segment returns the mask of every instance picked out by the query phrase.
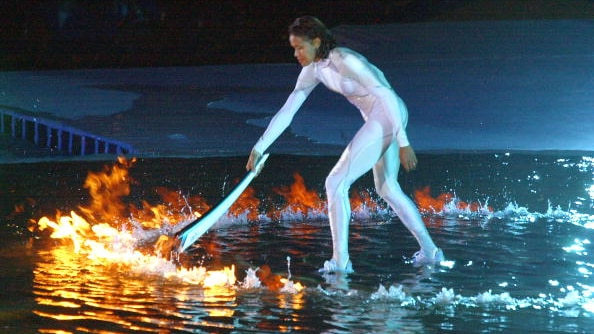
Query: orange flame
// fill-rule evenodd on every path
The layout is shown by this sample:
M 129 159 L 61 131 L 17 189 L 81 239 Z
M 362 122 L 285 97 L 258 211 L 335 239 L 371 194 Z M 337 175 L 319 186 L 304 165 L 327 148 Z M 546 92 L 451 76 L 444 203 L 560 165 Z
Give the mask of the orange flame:
M 432 213 L 441 212 L 446 204 L 451 201 L 455 197 L 449 193 L 443 193 L 436 197 L 432 197 L 430 193 L 431 192 L 430 187 L 427 186 L 419 190 L 416 190 L 414 194 L 415 201 L 417 204 L 420 212 L 425 213 Z
M 237 201 L 233 204 L 229 210 L 229 213 L 235 216 L 238 216 L 246 212 L 247 212 L 247 219 L 251 221 L 257 220 L 258 216 L 258 209 L 260 204 L 260 200 L 255 196 L 256 191 L 252 187 L 248 187 L 240 196 Z
M 259 269 L 256 273 L 257 276 L 264 285 L 269 289 L 273 291 L 278 291 L 285 285 L 282 281 L 282 276 L 274 274 L 269 266 L 265 264 L 259 268 Z
M 63 216 L 58 212 L 55 222 L 46 217 L 42 217 L 38 222 L 38 227 L 41 232 L 47 228 L 52 228 L 53 232 L 49 237 L 57 239 L 67 239 L 72 241 L 76 253 L 80 252 L 85 240 L 91 231 L 91 225 L 83 218 L 72 211 L 70 216 Z
M 350 198 L 351 207 L 353 212 L 368 210 L 373 211 L 378 211 L 379 207 L 376 201 L 372 199 L 368 191 L 364 191 L 358 192 L 353 191 Z
M 80 212 L 72 211 L 67 215 L 57 212 L 55 219 L 43 217 L 37 221 L 36 230 L 51 230 L 51 238 L 65 240 L 72 244 L 74 253 L 83 255 L 91 261 L 98 261 L 108 264 L 119 264 L 151 271 L 155 268 L 165 268 L 162 274 L 166 277 L 178 278 L 188 282 L 201 284 L 206 287 L 235 285 L 235 266 L 227 267 L 219 271 L 207 271 L 201 267 L 171 269 L 172 263 L 158 252 L 163 249 L 170 249 L 170 244 L 176 241 L 163 236 L 155 238 L 155 255 L 145 254 L 139 251 L 136 237 L 130 232 L 120 229 L 123 222 L 138 222 L 143 229 L 152 229 L 159 234 L 164 224 L 173 225 L 185 220 L 192 219 L 209 209 L 209 205 L 200 197 L 185 197 L 178 191 L 171 191 L 165 188 L 157 188 L 156 192 L 164 203 L 151 206 L 148 201 L 142 201 L 142 207 L 138 208 L 125 202 L 124 198 L 130 194 L 132 181 L 128 171 L 135 161 L 121 158 L 111 167 L 105 166 L 101 172 L 89 172 L 84 184 L 90 195 L 90 200 L 87 206 L 79 206 Z M 323 206 L 317 194 L 313 191 L 306 188 L 302 177 L 295 173 L 295 183 L 289 187 L 282 188 L 278 191 L 287 199 L 287 207 L 306 214 L 311 210 L 322 210 Z M 256 198 L 254 189 L 248 188 L 230 210 L 231 214 L 239 215 L 248 212 L 248 219 L 257 220 L 260 201 Z M 291 288 L 290 291 L 302 291 L 303 285 L 272 275 L 268 274 L 264 279 L 273 290 Z
M 307 216 L 310 211 L 323 211 L 324 206 L 319 196 L 315 190 L 311 190 L 306 187 L 303 177 L 296 172 L 293 176 L 295 181 L 291 186 L 286 187 L 286 186 L 273 189 L 276 193 L 284 197 L 286 204 L 284 208 L 280 211 L 288 210 L 295 213 L 300 212 Z
M 463 201 L 458 201 L 452 193 L 442 193 L 436 197 L 432 197 L 430 187 L 426 187 L 415 191 L 414 195 L 415 201 L 417 204 L 421 213 L 437 213 L 442 212 L 447 205 L 454 203 L 457 209 L 473 212 L 477 212 L 483 209 L 485 209 L 491 212 L 494 210 L 490 207 L 485 207 L 478 202 L 472 202 L 468 203 Z
M 144 200 L 142 202 L 142 210 L 130 205 L 131 216 L 141 223 L 144 228 L 158 228 L 162 227 L 163 223 L 174 224 L 201 216 L 204 212 L 208 211 L 210 207 L 204 199 L 198 196 L 185 197 L 178 191 L 173 191 L 163 187 L 157 187 L 156 192 L 164 203 L 155 205 L 150 204 Z
M 151 228 L 158 229 L 165 223 L 172 225 L 199 215 L 198 211 L 206 211 L 209 207 L 201 197 L 184 198 L 179 192 L 173 192 L 161 187 L 156 190 L 165 203 L 151 206 L 144 200 L 142 210 L 124 203 L 123 198 L 130 194 L 130 186 L 131 180 L 128 173 L 128 168 L 132 166 L 134 160 L 128 161 L 123 158 L 119 158 L 117 163 L 110 167 L 105 166 L 101 172 L 89 172 L 84 184 L 90 194 L 90 203 L 85 207 L 78 207 L 83 214 L 73 211 L 67 216 L 58 211 L 54 220 L 44 216 L 37 221 L 36 229 L 40 231 L 51 230 L 51 238 L 69 241 L 72 245 L 74 253 L 85 254 L 87 258 L 112 263 L 133 264 L 141 266 L 155 262 L 163 261 L 168 262 L 166 258 L 141 253 L 135 249 L 139 240 L 130 232 L 119 229 L 124 217 L 140 223 L 143 228 Z M 155 252 L 163 248 L 168 238 L 156 237 Z M 230 271 L 226 270 L 227 281 L 232 281 Z M 207 279 L 204 284 L 210 284 L 214 279 Z M 209 277 L 207 272 L 204 277 Z
M 88 190 L 91 197 L 91 202 L 87 208 L 81 208 L 89 217 L 93 217 L 96 221 L 100 220 L 117 221 L 126 216 L 126 206 L 122 201 L 122 197 L 129 195 L 130 191 L 130 184 L 131 180 L 129 176 L 128 170 L 136 160 L 133 159 L 129 161 L 122 157 L 118 157 L 118 163 L 110 167 L 105 166 L 103 172 L 89 172 L 83 186 Z

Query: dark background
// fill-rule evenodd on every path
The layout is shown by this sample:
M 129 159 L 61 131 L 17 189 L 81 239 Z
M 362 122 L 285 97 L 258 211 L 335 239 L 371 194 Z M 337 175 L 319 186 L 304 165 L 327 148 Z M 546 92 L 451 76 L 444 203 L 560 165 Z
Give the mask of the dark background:
M 365 24 L 398 21 L 414 21 L 426 18 L 458 1 L 317 1 L 191 0 L 160 1 L 156 0 L 108 0 L 10 1 L 3 13 L 8 13 L 2 59 L 4 69 L 157 66 L 214 64 L 245 62 L 267 62 L 290 61 L 290 51 L 287 47 L 286 28 L 295 17 L 307 14 L 317 15 L 330 26 L 347 23 Z
M 305 1 L 301 0 L 174 0 L 170 1 L 158 0 L 5 0 L 0 6 L 2 17 L 0 48 L 0 70 L 27 70 L 113 67 L 182 66 L 192 65 L 273 62 L 289 62 L 293 60 L 287 41 L 286 27 L 297 17 L 306 14 L 318 16 L 330 27 L 342 24 L 370 24 L 440 20 L 523 18 L 558 18 L 580 16 L 587 17 L 592 14 L 580 7 L 594 3 L 587 0 L 357 0 L 350 1 L 330 0 Z

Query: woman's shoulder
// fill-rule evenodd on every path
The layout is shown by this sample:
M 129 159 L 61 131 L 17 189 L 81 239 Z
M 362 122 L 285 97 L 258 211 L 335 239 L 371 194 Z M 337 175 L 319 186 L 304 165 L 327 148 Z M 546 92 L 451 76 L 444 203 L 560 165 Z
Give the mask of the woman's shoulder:
M 362 57 L 362 55 L 355 51 L 347 47 L 337 47 L 333 49 L 329 52 L 329 57 L 347 57 L 349 56 Z
M 336 47 L 330 51 L 329 56 L 330 60 L 336 63 L 337 62 L 362 62 L 366 63 L 367 59 L 359 53 L 349 48 L 345 47 Z

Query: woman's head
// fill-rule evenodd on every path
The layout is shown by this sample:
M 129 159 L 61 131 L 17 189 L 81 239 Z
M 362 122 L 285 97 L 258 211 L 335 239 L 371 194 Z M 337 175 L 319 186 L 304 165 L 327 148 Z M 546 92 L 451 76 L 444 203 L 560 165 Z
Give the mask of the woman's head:
M 320 20 L 311 16 L 305 16 L 297 19 L 289 26 L 289 38 L 291 45 L 295 50 L 295 56 L 302 66 L 307 66 L 313 61 L 327 58 L 330 51 L 337 46 L 332 34 Z

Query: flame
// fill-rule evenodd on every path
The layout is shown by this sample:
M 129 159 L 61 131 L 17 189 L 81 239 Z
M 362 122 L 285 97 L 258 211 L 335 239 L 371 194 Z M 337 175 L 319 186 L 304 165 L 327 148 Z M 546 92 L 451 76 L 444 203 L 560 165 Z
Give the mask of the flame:
M 479 212 L 485 210 L 489 212 L 493 212 L 492 208 L 488 206 L 485 206 L 478 202 L 472 202 L 468 203 L 460 200 L 450 193 L 442 193 L 436 197 L 432 197 L 430 187 L 425 187 L 415 191 L 414 196 L 415 201 L 417 204 L 421 213 L 441 213 L 449 207 L 453 207 L 458 210 L 472 212 Z
M 39 230 L 42 231 L 49 227 L 52 228 L 53 232 L 50 236 L 51 238 L 60 239 L 67 239 L 72 241 L 76 253 L 80 252 L 85 240 L 91 229 L 91 225 L 83 218 L 73 211 L 72 211 L 70 216 L 61 216 L 59 212 L 58 212 L 56 221 L 53 221 L 46 217 L 42 217 L 38 222 Z
M 187 197 L 182 195 L 180 191 L 173 191 L 164 187 L 158 187 L 155 191 L 159 196 L 163 203 L 154 205 L 145 200 L 142 201 L 142 210 L 133 206 L 129 208 L 130 214 L 143 228 L 156 229 L 163 227 L 164 224 L 174 225 L 180 222 L 193 219 L 200 216 L 210 209 L 210 205 L 202 198 L 198 196 Z
M 276 193 L 284 197 L 286 202 L 285 207 L 280 211 L 286 211 L 294 213 L 300 213 L 307 217 L 312 212 L 318 213 L 324 211 L 324 205 L 316 191 L 308 189 L 305 184 L 304 179 L 300 174 L 296 173 L 293 175 L 294 179 L 294 183 L 290 186 L 286 187 L 286 186 L 273 189 Z M 271 216 L 276 217 L 275 212 Z
M 279 210 L 268 213 L 269 217 L 278 218 L 284 211 L 293 214 L 299 213 L 306 217 L 311 217 L 312 215 L 319 216 L 324 215 L 326 210 L 326 202 L 320 198 L 316 190 L 307 188 L 305 184 L 304 179 L 299 173 L 294 173 L 294 183 L 289 186 L 280 187 L 272 189 L 278 194 L 284 197 L 286 204 Z M 368 191 L 352 191 L 350 198 L 351 209 L 354 213 L 371 212 L 377 212 L 381 209 L 377 202 L 373 199 Z
M 282 277 L 279 275 L 273 274 L 271 268 L 265 264 L 259 268 L 256 274 L 260 281 L 272 291 L 279 291 L 285 285 L 281 281 Z
M 293 294 L 300 292 L 305 288 L 301 283 L 292 281 L 279 275 L 273 273 L 271 269 L 268 265 L 263 265 L 256 271 L 256 275 L 261 282 L 269 289 L 276 292 L 287 292 Z
M 240 196 L 237 201 L 233 204 L 229 210 L 229 213 L 237 217 L 247 212 L 246 218 L 251 221 L 257 220 L 258 216 L 258 208 L 260 204 L 260 200 L 255 196 L 256 191 L 252 187 L 248 187 Z
M 17 214 L 24 213 L 25 211 L 25 205 L 23 204 L 17 204 L 14 206 L 14 210 L 13 214 Z
M 236 283 L 235 270 L 235 266 L 233 265 L 230 267 L 226 267 L 222 270 L 216 271 L 208 271 L 204 279 L 203 284 L 205 286 L 211 287 L 222 286 L 232 286 Z
M 415 191 L 414 196 L 415 202 L 416 202 L 420 212 L 425 213 L 432 213 L 441 212 L 447 203 L 451 201 L 454 197 L 451 193 L 443 193 L 436 197 L 432 197 L 430 193 L 431 192 L 430 187 L 425 187 Z
M 379 206 L 376 201 L 372 199 L 368 191 L 364 191 L 358 192 L 353 191 L 350 198 L 351 207 L 353 212 L 357 212 L 369 210 L 374 212 L 379 210 Z
M 128 169 L 135 163 L 135 158 L 129 161 L 122 157 L 118 157 L 118 163 L 110 167 L 105 166 L 103 172 L 89 172 L 83 186 L 88 190 L 91 197 L 91 202 L 87 208 L 82 208 L 86 214 L 98 220 L 117 221 L 126 215 L 126 207 L 121 198 L 130 194 L 130 184 L 131 180 L 129 176 Z
M 68 216 L 57 211 L 55 218 L 43 217 L 39 219 L 34 227 L 39 231 L 49 230 L 51 238 L 64 241 L 72 246 L 70 256 L 83 262 L 87 261 L 90 266 L 97 264 L 111 265 L 116 264 L 143 273 L 152 273 L 194 284 L 201 285 L 206 288 L 219 288 L 232 287 L 236 284 L 235 265 L 218 270 L 207 270 L 202 267 L 179 267 L 160 252 L 164 249 L 172 249 L 171 244 L 179 240 L 162 235 L 155 238 L 154 254 L 147 254 L 147 249 L 139 250 L 140 243 L 137 234 L 129 229 L 130 224 L 143 230 L 154 229 L 159 233 L 162 229 L 199 216 L 210 207 L 201 197 L 185 197 L 179 192 L 171 191 L 165 188 L 157 188 L 156 192 L 164 203 L 151 206 L 148 201 L 142 201 L 142 209 L 126 203 L 123 199 L 130 194 L 131 179 L 128 170 L 133 164 L 135 160 L 128 161 L 121 157 L 112 167 L 104 167 L 102 172 L 89 172 L 84 184 L 90 195 L 90 204 L 79 207 L 79 212 L 72 210 Z M 257 216 L 249 215 L 250 219 L 257 219 L 259 200 L 254 196 L 255 191 L 249 187 L 231 213 L 238 214 L 248 211 L 253 213 Z M 279 290 L 284 287 L 294 293 L 303 289 L 302 284 L 283 280 L 279 277 L 270 281 L 272 289 Z
M 167 259 L 159 256 L 158 250 L 164 247 L 168 239 L 165 235 L 157 238 L 156 246 L 157 254 L 145 254 L 137 249 L 140 241 L 133 232 L 124 228 L 124 219 L 142 229 L 150 228 L 157 229 L 167 226 L 171 226 L 199 215 L 209 208 L 207 203 L 199 197 L 184 198 L 179 192 L 170 191 L 164 188 L 157 188 L 156 192 L 165 203 L 152 206 L 145 200 L 141 209 L 125 203 L 123 199 L 130 194 L 131 179 L 128 171 L 135 161 L 121 158 L 112 166 L 103 168 L 102 172 L 89 172 L 84 184 L 90 195 L 89 205 L 79 207 L 80 212 L 72 211 L 67 216 L 58 211 L 54 220 L 45 216 L 37 221 L 36 228 L 40 231 L 51 230 L 50 238 L 71 242 L 73 253 L 83 255 L 90 260 L 107 264 L 116 263 L 143 271 L 166 268 L 166 276 L 189 280 L 207 286 L 235 283 L 234 267 L 223 269 L 222 274 L 217 271 L 207 272 L 194 268 L 179 270 L 174 270 L 175 265 Z

